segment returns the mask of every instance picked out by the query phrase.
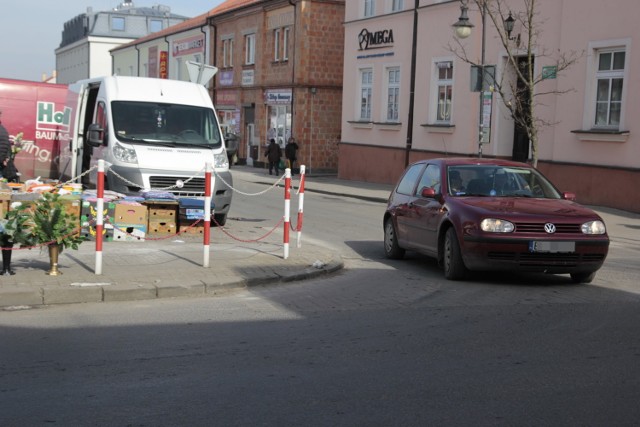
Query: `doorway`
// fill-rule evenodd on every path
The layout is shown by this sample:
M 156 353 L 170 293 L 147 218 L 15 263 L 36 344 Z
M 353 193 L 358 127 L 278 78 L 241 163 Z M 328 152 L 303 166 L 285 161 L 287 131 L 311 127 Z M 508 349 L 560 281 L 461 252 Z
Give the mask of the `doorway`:
M 516 116 L 516 120 L 514 120 L 514 133 L 512 155 L 514 161 L 526 162 L 529 158 L 530 142 L 527 131 L 520 118 L 530 118 L 530 98 L 529 93 L 526 89 L 524 82 L 516 77 L 516 108 L 514 113 Z M 517 60 L 517 65 L 522 75 L 528 78 L 528 65 L 526 57 L 519 57 Z

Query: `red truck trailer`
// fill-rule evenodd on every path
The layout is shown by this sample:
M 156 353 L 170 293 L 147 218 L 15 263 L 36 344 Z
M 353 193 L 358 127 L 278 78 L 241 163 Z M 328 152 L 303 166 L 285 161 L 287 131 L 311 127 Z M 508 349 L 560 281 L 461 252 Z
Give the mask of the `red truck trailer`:
M 21 175 L 21 181 L 37 177 L 46 178 L 58 178 L 60 149 L 62 144 L 68 143 L 70 139 L 71 108 L 66 106 L 68 85 L 0 78 L 0 110 L 2 110 L 2 123 L 7 130 L 12 141 L 22 132 L 23 136 L 22 149 L 15 157 L 15 164 Z

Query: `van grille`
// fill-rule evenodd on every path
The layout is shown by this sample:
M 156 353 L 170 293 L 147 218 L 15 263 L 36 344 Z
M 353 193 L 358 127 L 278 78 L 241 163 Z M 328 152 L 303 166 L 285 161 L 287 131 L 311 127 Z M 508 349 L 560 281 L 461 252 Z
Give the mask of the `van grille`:
M 153 190 L 166 189 L 164 188 L 172 187 L 172 188 L 165 190 L 179 196 L 203 196 L 204 194 L 205 178 L 193 178 L 187 182 L 188 178 L 182 177 L 160 176 L 150 176 L 150 185 Z M 175 187 L 177 180 L 181 180 L 184 182 L 184 186 L 180 188 Z

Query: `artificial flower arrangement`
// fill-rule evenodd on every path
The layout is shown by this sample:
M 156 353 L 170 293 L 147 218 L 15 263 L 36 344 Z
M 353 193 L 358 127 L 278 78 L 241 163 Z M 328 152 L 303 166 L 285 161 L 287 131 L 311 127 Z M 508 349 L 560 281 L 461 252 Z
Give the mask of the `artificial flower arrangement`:
M 22 151 L 24 143 L 23 139 L 24 135 L 23 132 L 19 132 L 18 134 L 14 136 L 12 141 L 11 142 L 11 157 L 14 158 L 21 151 Z

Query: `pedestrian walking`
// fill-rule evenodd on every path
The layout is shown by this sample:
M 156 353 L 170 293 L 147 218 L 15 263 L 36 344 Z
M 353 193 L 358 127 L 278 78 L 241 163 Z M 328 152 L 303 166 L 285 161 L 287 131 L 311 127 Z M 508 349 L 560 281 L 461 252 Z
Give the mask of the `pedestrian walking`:
M 279 166 L 280 160 L 282 156 L 282 150 L 274 138 L 271 138 L 270 143 L 265 153 L 265 157 L 267 157 L 269 164 L 269 174 L 272 175 L 273 168 L 275 168 L 275 175 L 278 176 L 279 174 Z
M 285 147 L 285 155 L 288 161 L 288 166 L 291 170 L 291 176 L 295 175 L 294 170 L 294 164 L 297 159 L 297 152 L 299 148 L 298 144 L 296 142 L 294 137 L 290 137 Z
M 0 177 L 5 179 L 10 182 L 17 182 L 19 177 L 18 172 L 13 162 L 12 144 L 9 137 L 9 133 L 3 125 L 1 120 L 2 112 L 0 109 Z

